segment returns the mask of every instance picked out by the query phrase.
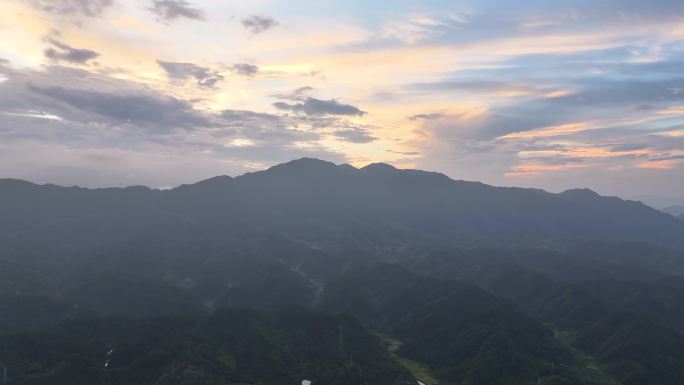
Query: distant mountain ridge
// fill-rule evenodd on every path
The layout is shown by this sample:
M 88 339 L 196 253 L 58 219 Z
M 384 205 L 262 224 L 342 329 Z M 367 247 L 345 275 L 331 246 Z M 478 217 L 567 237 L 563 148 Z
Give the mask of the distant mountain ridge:
M 360 224 L 374 230 L 361 237 L 376 242 L 375 231 L 383 232 L 382 238 L 406 239 L 402 233 L 409 231 L 412 238 L 468 243 L 490 241 L 533 243 L 574 239 L 597 239 L 609 241 L 643 241 L 666 247 L 684 249 L 684 223 L 636 201 L 626 201 L 616 197 L 603 197 L 588 189 L 574 189 L 555 194 L 536 189 L 495 187 L 476 182 L 453 180 L 442 174 L 417 170 L 400 170 L 383 163 L 371 164 L 360 169 L 309 158 L 303 158 L 260 171 L 235 177 L 221 176 L 163 191 L 140 187 L 92 189 L 32 184 L 24 181 L 5 179 L 0 182 L 0 228 L 21 238 L 21 233 L 35 231 L 60 218 L 67 220 L 59 226 L 87 226 L 86 233 L 104 225 L 101 218 L 108 218 L 108 226 L 121 225 L 124 232 L 132 230 L 129 225 L 111 220 L 126 211 L 141 227 L 134 232 L 139 236 L 153 231 L 155 226 L 196 227 L 219 222 L 235 231 L 244 231 L 246 222 L 270 234 L 282 233 L 281 225 L 287 224 L 288 232 L 292 232 L 291 223 L 303 228 L 313 226 L 314 233 L 322 231 L 320 224 L 324 222 L 339 235 Z M 295 236 L 309 237 L 312 233 L 305 231 Z

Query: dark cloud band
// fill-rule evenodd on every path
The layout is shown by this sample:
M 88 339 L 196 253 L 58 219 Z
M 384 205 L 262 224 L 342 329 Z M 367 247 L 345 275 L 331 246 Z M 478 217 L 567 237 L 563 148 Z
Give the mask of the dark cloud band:
M 277 21 L 272 18 L 254 15 L 248 17 L 241 20 L 241 23 L 245 29 L 246 29 L 251 33 L 256 35 L 264 32 L 278 25 Z
M 366 112 L 361 110 L 357 107 L 352 105 L 339 103 L 336 99 L 326 100 L 308 97 L 301 103 L 290 104 L 283 102 L 277 102 L 273 104 L 274 107 L 280 110 L 306 114 L 307 115 L 330 115 L 353 116 L 361 116 L 366 115 Z
M 63 61 L 78 64 L 83 64 L 93 59 L 97 58 L 99 54 L 93 50 L 76 48 L 70 46 L 60 41 L 53 38 L 50 38 L 46 40 L 52 46 L 44 50 L 44 55 L 48 58 L 57 61 Z
M 184 0 L 153 0 L 149 9 L 160 18 L 166 21 L 173 21 L 180 18 L 185 18 L 195 20 L 205 20 L 205 13 L 200 9 L 195 7 L 186 1 Z
M 91 17 L 95 17 L 100 15 L 108 8 L 114 4 L 114 0 L 29 0 L 29 3 L 35 7 L 45 12 L 61 15 L 81 15 Z
M 197 83 L 200 87 L 205 87 L 209 88 L 213 87 L 225 78 L 220 73 L 207 67 L 202 67 L 192 63 L 172 62 L 157 60 L 158 65 L 166 72 L 168 77 L 172 79 L 181 79 L 179 80 L 195 79 Z

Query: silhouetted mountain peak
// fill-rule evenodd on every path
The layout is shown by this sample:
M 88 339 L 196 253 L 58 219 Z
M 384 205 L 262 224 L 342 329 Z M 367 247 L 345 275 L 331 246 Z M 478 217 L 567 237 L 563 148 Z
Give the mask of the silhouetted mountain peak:
M 8 178 L 3 178 L 5 179 L 0 179 L 0 187 L 3 188 L 29 187 L 34 187 L 38 185 L 24 180 Z
M 378 174 L 385 173 L 393 173 L 399 170 L 391 165 L 384 163 L 372 163 L 360 169 L 361 172 L 368 173 Z
M 222 175 L 200 181 L 193 184 L 186 184 L 179 186 L 173 190 L 177 191 L 192 190 L 214 190 L 224 188 L 228 186 L 233 184 L 234 180 L 232 177 L 226 175 Z
M 419 170 L 414 170 L 411 169 L 407 170 L 401 170 L 405 173 L 418 181 L 422 183 L 433 185 L 443 185 L 456 182 L 450 178 L 446 175 L 441 173 L 435 172 L 431 172 Z M 473 182 L 466 182 L 469 183 L 475 183 Z
M 301 158 L 299 159 L 273 166 L 263 171 L 259 171 L 242 175 L 235 178 L 236 182 L 256 183 L 263 188 L 267 186 L 273 187 L 273 184 L 280 184 L 284 183 L 288 185 L 303 183 L 313 183 L 317 184 L 331 182 L 340 179 L 339 176 L 343 174 L 341 169 L 334 163 L 312 158 Z
M 588 188 L 578 188 L 574 189 L 569 189 L 564 191 L 559 194 L 559 196 L 575 200 L 591 200 L 602 197 L 598 193 Z
M 219 176 L 214 177 L 195 183 L 198 185 L 222 185 L 231 183 L 234 179 L 232 177 L 225 175 L 221 175 Z
M 11 194 L 17 194 L 21 195 L 26 191 L 31 191 L 35 190 L 41 186 L 27 181 L 15 179 L 0 179 L 0 196 Z
M 355 167 L 347 163 L 343 163 L 343 164 L 338 165 L 338 168 L 343 170 L 355 172 L 359 170 Z
M 246 174 L 243 176 L 252 175 L 276 175 L 284 177 L 305 177 L 324 174 L 333 172 L 337 169 L 337 165 L 333 163 L 314 158 L 307 158 L 306 157 L 273 166 L 264 171 Z
M 268 170 L 281 169 L 304 169 L 308 170 L 329 169 L 338 166 L 333 163 L 315 158 L 304 157 L 299 159 L 294 160 L 284 163 L 273 166 Z
M 124 188 L 125 190 L 130 191 L 137 192 L 148 191 L 152 189 L 148 187 L 141 185 L 135 185 L 131 186 L 128 186 Z

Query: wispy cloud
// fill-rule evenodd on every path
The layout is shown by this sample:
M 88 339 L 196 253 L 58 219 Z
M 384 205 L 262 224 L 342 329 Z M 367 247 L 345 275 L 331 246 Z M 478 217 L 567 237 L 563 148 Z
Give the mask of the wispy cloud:
M 275 19 L 266 16 L 252 15 L 241 20 L 241 24 L 246 30 L 255 35 L 260 34 L 278 25 L 278 23 Z
M 149 10 L 163 20 L 168 21 L 173 21 L 180 18 L 185 18 L 195 20 L 205 20 L 205 15 L 203 11 L 185 0 L 152 0 Z
M 235 63 L 230 68 L 233 73 L 243 76 L 251 77 L 256 75 L 259 71 L 259 67 L 253 64 L 247 63 Z
M 47 38 L 44 40 L 51 46 L 44 50 L 45 57 L 55 61 L 61 61 L 78 64 L 84 64 L 93 59 L 98 57 L 99 53 L 89 49 L 79 48 L 75 48 L 68 45 L 59 40 L 60 36 L 59 34 L 53 34 L 55 35 Z
M 105 10 L 114 4 L 114 0 L 28 0 L 28 2 L 37 8 L 46 12 L 61 15 L 82 15 L 90 17 L 95 17 L 100 15 Z
M 674 169 L 678 165 L 682 163 L 681 161 L 671 160 L 650 160 L 648 161 L 640 162 L 635 166 L 641 169 L 663 170 L 667 170 Z
M 326 100 L 309 97 L 300 103 L 289 104 L 284 102 L 277 102 L 272 105 L 280 110 L 306 114 L 307 115 L 335 115 L 358 116 L 362 116 L 366 114 L 366 112 L 361 110 L 357 107 L 349 104 L 343 104 L 334 99 Z
M 346 141 L 354 143 L 368 143 L 373 141 L 377 139 L 372 135 L 365 130 L 358 128 L 351 128 L 347 129 L 343 129 L 334 131 L 333 135 Z
M 443 117 L 445 115 L 438 113 L 423 113 L 419 114 L 415 114 L 408 117 L 408 119 L 412 121 L 429 120 L 438 119 Z
M 157 60 L 158 65 L 163 68 L 169 78 L 179 80 L 195 79 L 197 84 L 201 87 L 207 87 L 211 88 L 224 79 L 224 77 L 217 71 L 191 63 L 176 62 L 172 62 Z

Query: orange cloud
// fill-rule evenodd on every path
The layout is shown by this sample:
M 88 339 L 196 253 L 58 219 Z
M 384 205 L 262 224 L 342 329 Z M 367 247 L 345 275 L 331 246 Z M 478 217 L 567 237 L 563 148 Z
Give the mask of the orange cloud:
M 656 160 L 652 161 L 647 161 L 638 163 L 635 167 L 642 169 L 663 170 L 672 169 L 676 167 L 680 162 L 675 160 Z
M 657 134 L 659 135 L 668 137 L 679 138 L 684 137 L 684 130 L 673 130 L 671 131 L 661 132 Z
M 498 139 L 525 139 L 557 136 L 570 134 L 595 128 L 595 125 L 589 122 L 582 122 L 580 123 L 572 123 L 548 127 L 536 130 L 511 133 L 497 138 Z
M 564 164 L 552 165 L 537 163 L 523 163 L 512 167 L 511 171 L 504 174 L 505 177 L 517 177 L 534 176 L 542 174 L 543 172 L 554 171 L 563 171 L 572 169 L 583 168 L 587 167 L 586 165 L 578 164 Z
M 654 120 L 651 118 L 629 118 L 609 119 L 604 119 L 571 123 L 554 126 L 545 127 L 538 129 L 528 131 L 516 132 L 499 137 L 496 139 L 529 139 L 567 135 L 590 130 L 593 130 L 621 125 L 623 126 L 634 125 Z M 684 113 L 684 108 L 681 112 Z
M 672 116 L 679 116 L 684 115 L 684 106 L 676 106 L 665 109 L 663 109 L 656 112 L 661 115 Z
M 600 159 L 621 157 L 628 156 L 643 156 L 654 155 L 654 151 L 651 149 L 624 150 L 612 151 L 606 148 L 582 147 L 578 147 L 574 148 L 571 148 L 555 150 L 538 150 L 520 151 L 518 154 L 520 158 L 553 157 L 590 158 L 596 158 Z

